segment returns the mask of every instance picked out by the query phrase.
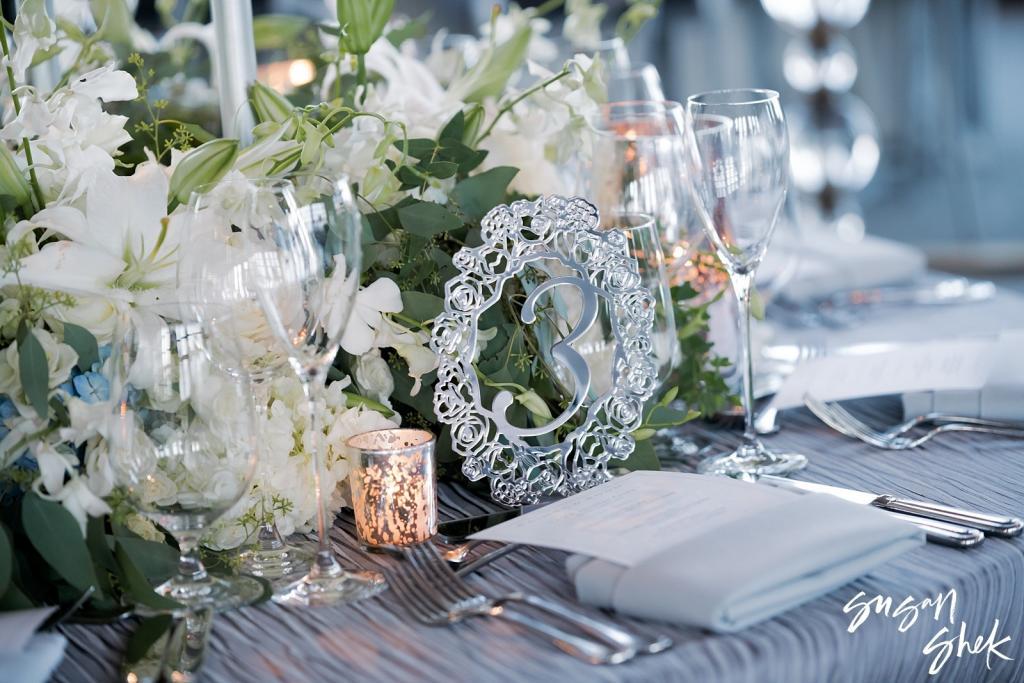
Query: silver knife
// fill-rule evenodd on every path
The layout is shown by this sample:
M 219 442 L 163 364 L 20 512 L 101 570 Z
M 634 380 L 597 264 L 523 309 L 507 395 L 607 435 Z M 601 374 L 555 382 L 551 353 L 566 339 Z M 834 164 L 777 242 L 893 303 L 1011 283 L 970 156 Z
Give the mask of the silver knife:
M 889 495 L 861 491 L 823 484 L 800 481 L 769 475 L 758 477 L 759 482 L 790 490 L 829 494 L 855 503 L 877 507 L 888 511 L 956 524 L 980 530 L 989 535 L 1011 537 L 1019 535 L 1024 527 L 1024 521 L 1018 518 L 994 515 L 927 502 L 904 499 Z
M 924 531 L 929 542 L 960 548 L 968 548 L 976 546 L 984 541 L 985 535 L 980 530 L 921 517 L 895 512 L 886 511 L 890 516 L 912 524 Z

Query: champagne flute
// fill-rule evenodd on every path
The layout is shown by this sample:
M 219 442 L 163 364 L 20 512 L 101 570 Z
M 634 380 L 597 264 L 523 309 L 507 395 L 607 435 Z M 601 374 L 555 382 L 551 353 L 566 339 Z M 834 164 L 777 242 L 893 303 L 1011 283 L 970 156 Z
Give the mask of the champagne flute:
M 318 548 L 310 572 L 273 598 L 277 602 L 296 605 L 321 605 L 355 601 L 375 594 L 385 587 L 382 575 L 375 572 L 351 572 L 343 569 L 330 545 L 328 501 L 332 492 L 325 490 L 325 469 L 322 426 L 319 422 L 318 397 L 324 387 L 328 370 L 334 360 L 353 305 L 359 281 L 361 220 L 346 178 L 331 181 L 319 176 L 308 175 L 262 188 L 275 199 L 259 212 L 266 220 L 252 223 L 241 239 L 248 252 L 247 284 L 255 290 L 265 321 L 303 387 L 308 406 L 317 506 Z
M 179 290 L 183 299 L 189 302 L 193 315 L 208 331 L 215 362 L 225 371 L 246 374 L 251 378 L 260 432 L 267 425 L 270 387 L 274 379 L 291 371 L 287 357 L 266 323 L 255 288 L 247 278 L 248 252 L 235 229 L 240 225 L 261 225 L 265 218 L 281 211 L 276 190 L 285 191 L 290 187 L 286 180 L 272 178 L 230 180 L 199 187 L 191 196 L 184 237 L 180 243 L 177 274 Z M 258 476 L 261 507 L 254 540 L 237 552 L 242 571 L 277 582 L 289 582 L 303 576 L 312 565 L 313 551 L 287 542 L 278 528 L 269 486 L 272 475 L 269 455 L 265 450 L 265 438 L 256 443 L 261 455 Z
M 717 90 L 690 96 L 687 102 L 688 127 L 686 133 L 690 165 L 689 179 L 695 207 L 706 232 L 729 275 L 738 304 L 741 327 L 739 356 L 743 379 L 742 399 L 745 421 L 743 441 L 733 452 L 704 459 L 697 468 L 702 472 L 734 476 L 789 473 L 804 467 L 807 461 L 804 455 L 774 451 L 761 443 L 754 426 L 753 375 L 750 337 L 752 288 L 757 269 L 765 255 L 786 196 L 788 176 L 789 140 L 784 116 L 777 91 L 759 89 Z
M 250 485 L 256 465 L 251 387 L 246 375 L 221 372 L 210 360 L 208 337 L 197 322 L 168 323 L 154 315 L 132 312 L 123 320 L 109 367 L 114 410 L 107 434 L 117 481 L 126 493 L 130 504 L 172 534 L 181 549 L 177 575 L 154 589 L 191 610 L 210 608 L 220 611 L 252 603 L 263 595 L 263 585 L 257 580 L 248 576 L 215 577 L 208 574 L 198 554 L 199 539 L 212 522 L 233 507 Z

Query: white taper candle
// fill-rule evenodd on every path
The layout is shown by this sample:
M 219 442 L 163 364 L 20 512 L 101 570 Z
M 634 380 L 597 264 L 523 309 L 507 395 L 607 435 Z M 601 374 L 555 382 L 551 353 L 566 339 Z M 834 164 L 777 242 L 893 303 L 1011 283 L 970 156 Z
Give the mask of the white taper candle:
M 239 139 L 243 145 L 250 143 L 255 122 L 248 100 L 247 87 L 256 80 L 256 58 L 253 28 L 253 17 L 251 0 L 210 0 L 211 16 L 215 31 L 217 47 L 216 56 L 217 83 L 219 91 L 223 136 Z

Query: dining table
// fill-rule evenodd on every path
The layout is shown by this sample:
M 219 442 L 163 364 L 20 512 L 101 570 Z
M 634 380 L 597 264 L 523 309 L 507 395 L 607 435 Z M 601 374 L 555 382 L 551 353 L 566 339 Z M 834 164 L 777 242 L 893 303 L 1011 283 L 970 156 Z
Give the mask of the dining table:
M 548 642 L 503 620 L 481 617 L 442 627 L 418 624 L 392 590 L 351 605 L 298 609 L 269 602 L 216 615 L 201 676 L 212 683 L 275 681 L 289 682 L 558 681 L 749 683 L 1007 682 L 1024 681 L 1024 538 L 989 538 L 976 548 L 960 549 L 929 543 L 902 554 L 851 583 L 759 624 L 728 634 L 610 614 L 578 603 L 566 572 L 564 551 L 522 546 L 470 574 L 469 581 L 482 591 L 497 594 L 520 591 L 564 602 L 594 616 L 602 616 L 640 634 L 670 636 L 675 646 L 659 654 L 641 655 L 619 665 L 590 665 L 558 650 Z M 910 451 L 882 450 L 835 432 L 802 408 L 782 413 L 779 432 L 766 438 L 772 447 L 805 454 L 810 464 L 793 478 L 1010 515 L 1024 514 L 1024 441 L 988 434 L 946 434 Z M 960 310 L 891 311 L 846 333 L 876 340 L 884 330 L 903 337 L 937 338 L 957 330 L 999 329 L 1017 314 L 1024 322 L 1024 298 L 1003 292 L 994 300 Z M 125 646 L 138 621 L 128 618 L 106 625 L 66 624 L 59 627 L 68 640 L 66 654 L 53 679 L 62 682 L 118 680 Z M 366 552 L 355 539 L 351 514 L 342 512 L 331 529 L 334 546 L 349 567 L 381 570 L 402 562 L 392 555 Z M 442 520 L 499 509 L 476 491 L 447 481 L 438 487 Z M 684 434 L 697 443 L 731 448 L 740 436 L 733 424 L 699 420 L 686 425 Z M 899 397 L 861 399 L 848 406 L 868 423 L 893 424 L 903 416 Z M 664 466 L 692 472 L 694 459 L 676 455 Z M 670 595 L 666 600 L 686 600 L 686 595 Z

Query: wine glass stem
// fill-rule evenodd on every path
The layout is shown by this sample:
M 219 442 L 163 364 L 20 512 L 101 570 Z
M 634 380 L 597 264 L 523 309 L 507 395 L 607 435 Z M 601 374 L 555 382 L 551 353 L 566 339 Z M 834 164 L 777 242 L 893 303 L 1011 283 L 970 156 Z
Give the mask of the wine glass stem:
M 757 440 L 757 435 L 754 424 L 753 376 L 751 342 L 751 297 L 753 282 L 753 273 L 732 273 L 732 282 L 738 305 L 740 331 L 739 338 L 739 361 L 742 372 L 742 391 L 741 398 L 744 415 L 744 441 L 749 444 L 754 444 Z
M 316 373 L 304 373 L 302 379 L 303 390 L 308 404 L 310 424 L 310 441 L 314 471 L 314 482 L 317 504 L 318 548 L 315 561 L 310 573 L 312 577 L 331 576 L 341 573 L 341 569 L 334 555 L 330 542 L 328 521 L 330 517 L 328 507 L 329 495 L 325 495 L 324 484 L 326 478 L 326 467 L 321 425 L 317 408 L 315 391 L 320 387 L 320 376 Z
M 179 532 L 174 535 L 179 547 L 179 558 L 177 571 L 170 597 L 174 598 L 179 597 L 186 598 L 199 590 L 201 584 L 209 578 L 208 574 L 199 556 L 198 549 L 200 536 L 199 532 Z
M 276 526 L 274 515 L 273 499 L 269 492 L 271 471 L 264 439 L 260 438 L 257 442 L 257 459 L 260 475 L 261 517 L 256 537 L 256 545 L 262 550 L 278 550 L 284 547 L 284 542 Z M 267 424 L 269 412 L 270 386 L 266 379 L 253 380 L 254 399 L 256 404 L 257 428 L 257 433 L 262 436 Z

